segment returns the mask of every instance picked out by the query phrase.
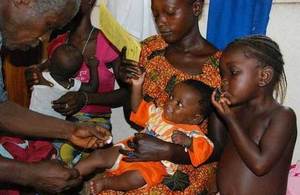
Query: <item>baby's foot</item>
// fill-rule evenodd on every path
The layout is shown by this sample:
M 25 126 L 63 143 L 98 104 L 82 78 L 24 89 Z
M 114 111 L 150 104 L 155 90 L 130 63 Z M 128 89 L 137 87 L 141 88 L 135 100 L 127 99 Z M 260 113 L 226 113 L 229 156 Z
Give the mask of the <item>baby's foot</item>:
M 104 187 L 104 184 L 103 179 L 95 179 L 97 180 L 92 180 L 89 184 L 88 186 L 89 194 L 94 195 L 96 195 L 102 191 Z

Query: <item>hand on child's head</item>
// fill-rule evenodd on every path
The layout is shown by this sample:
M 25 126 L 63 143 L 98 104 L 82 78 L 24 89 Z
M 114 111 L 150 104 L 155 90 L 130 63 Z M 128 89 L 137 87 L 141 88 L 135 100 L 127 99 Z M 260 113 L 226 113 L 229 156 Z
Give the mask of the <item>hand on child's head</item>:
M 94 56 L 92 57 L 87 58 L 87 65 L 90 67 L 97 67 L 99 63 L 99 60 Z
M 172 135 L 171 138 L 172 138 L 172 142 L 176 144 L 178 144 L 184 146 L 189 146 L 191 143 L 191 139 L 190 137 L 186 135 L 187 134 L 183 132 L 178 130 L 175 130 Z

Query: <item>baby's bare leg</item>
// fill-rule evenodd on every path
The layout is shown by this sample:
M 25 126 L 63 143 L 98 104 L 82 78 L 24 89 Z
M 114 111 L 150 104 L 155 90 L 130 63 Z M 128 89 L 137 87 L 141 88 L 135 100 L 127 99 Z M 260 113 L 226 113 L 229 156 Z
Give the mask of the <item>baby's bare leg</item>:
M 119 152 L 120 147 L 116 146 L 118 147 L 113 147 L 106 149 L 100 149 L 96 150 L 89 155 L 86 159 L 80 161 L 75 167 L 78 171 L 79 171 L 80 175 L 84 176 L 89 174 L 92 173 L 95 169 L 99 168 L 103 168 L 108 169 L 112 167 L 117 159 L 120 153 Z
M 141 174 L 137 171 L 129 171 L 119 176 L 118 176 L 99 178 L 101 179 L 96 179 L 90 182 L 88 186 L 88 190 L 90 191 L 90 194 L 95 195 L 104 190 L 110 190 L 127 191 L 135 189 L 137 189 L 144 186 L 146 183 L 144 179 Z

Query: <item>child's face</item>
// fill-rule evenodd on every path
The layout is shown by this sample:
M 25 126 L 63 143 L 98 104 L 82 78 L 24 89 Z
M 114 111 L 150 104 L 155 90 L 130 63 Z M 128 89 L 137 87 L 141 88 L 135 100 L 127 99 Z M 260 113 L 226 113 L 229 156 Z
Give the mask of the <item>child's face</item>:
M 199 101 L 200 99 L 199 94 L 196 90 L 186 84 L 180 83 L 175 86 L 173 91 L 169 99 L 166 103 L 164 107 L 164 112 L 163 114 L 164 118 L 172 122 L 180 124 L 199 124 L 202 120 L 203 117 L 200 112 L 201 108 L 200 107 Z
M 152 12 L 159 32 L 167 43 L 174 43 L 180 40 L 190 32 L 191 32 L 198 20 L 198 17 L 194 15 L 192 5 L 188 0 L 152 0 Z
M 224 52 L 220 61 L 220 69 L 222 80 L 222 94 L 231 101 L 231 105 L 238 105 L 248 101 L 252 99 L 256 94 L 258 90 L 259 74 L 261 70 L 261 66 L 257 63 L 259 62 L 254 58 L 250 58 L 245 56 L 243 49 L 240 47 L 234 47 Z

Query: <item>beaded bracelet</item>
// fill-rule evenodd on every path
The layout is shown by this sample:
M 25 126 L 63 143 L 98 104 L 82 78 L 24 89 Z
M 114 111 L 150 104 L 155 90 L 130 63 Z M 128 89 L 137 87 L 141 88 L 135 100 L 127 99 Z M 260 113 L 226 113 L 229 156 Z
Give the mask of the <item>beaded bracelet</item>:
M 192 139 L 197 135 L 199 134 L 199 133 L 195 131 L 191 131 L 190 133 L 187 133 L 187 136 Z M 183 146 L 185 150 L 185 152 L 188 152 L 188 149 L 192 146 L 190 145 L 183 145 Z M 191 143 L 192 145 L 192 142 Z

